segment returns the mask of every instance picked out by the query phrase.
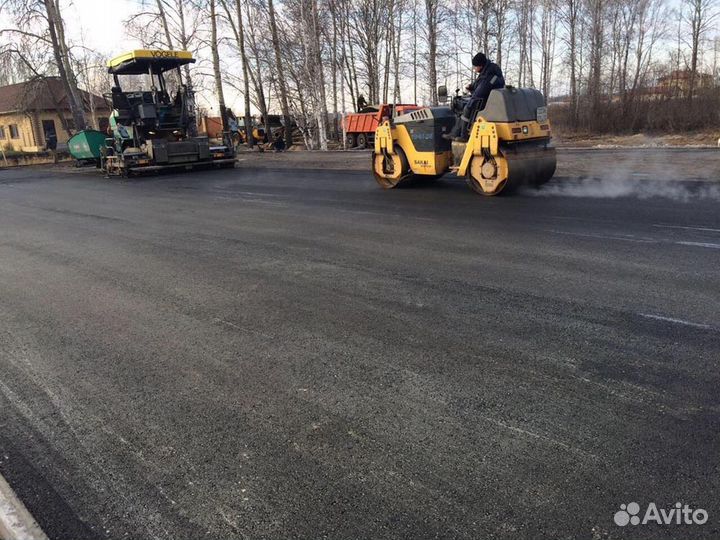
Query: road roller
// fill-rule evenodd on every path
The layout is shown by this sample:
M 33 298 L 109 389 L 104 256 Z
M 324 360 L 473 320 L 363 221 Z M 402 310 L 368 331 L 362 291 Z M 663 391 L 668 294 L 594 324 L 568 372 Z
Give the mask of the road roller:
M 381 187 L 391 189 L 422 179 L 438 178 L 450 171 L 466 179 L 468 186 L 481 195 L 490 196 L 509 193 L 524 185 L 539 186 L 549 181 L 556 170 L 556 152 L 551 143 L 551 131 L 545 100 L 541 92 L 534 89 L 508 87 L 491 91 L 483 107 L 476 112 L 470 126 L 468 141 L 450 141 L 443 135 L 450 133 L 469 96 L 455 95 L 450 106 L 428 107 L 387 119 L 380 124 L 376 130 L 372 163 L 374 176 Z M 448 96 L 442 87 L 438 95 Z

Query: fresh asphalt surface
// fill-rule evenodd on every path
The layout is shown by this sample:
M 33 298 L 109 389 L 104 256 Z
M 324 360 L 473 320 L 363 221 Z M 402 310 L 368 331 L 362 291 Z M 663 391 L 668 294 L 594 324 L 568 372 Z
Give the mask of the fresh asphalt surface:
M 638 195 L 601 199 L 602 189 L 559 190 L 560 178 L 539 192 L 484 199 L 453 179 L 385 193 L 368 174 L 239 168 L 117 181 L 84 172 L 38 169 L 0 171 L 0 470 L 51 538 L 646 538 L 717 538 L 720 533 L 719 475 L 720 435 L 720 201 L 707 186 L 680 187 L 685 192 L 650 198 L 652 183 Z M 708 524 L 615 526 L 613 514 L 629 501 L 669 508 L 677 501 L 708 510 Z

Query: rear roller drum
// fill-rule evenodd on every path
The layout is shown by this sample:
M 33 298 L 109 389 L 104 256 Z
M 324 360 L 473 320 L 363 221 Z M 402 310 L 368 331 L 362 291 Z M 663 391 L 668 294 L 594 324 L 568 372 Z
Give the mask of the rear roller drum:
M 402 149 L 396 146 L 393 154 L 373 153 L 373 173 L 375 178 L 379 185 L 385 189 L 392 189 L 404 182 L 408 180 L 411 175 L 408 161 Z

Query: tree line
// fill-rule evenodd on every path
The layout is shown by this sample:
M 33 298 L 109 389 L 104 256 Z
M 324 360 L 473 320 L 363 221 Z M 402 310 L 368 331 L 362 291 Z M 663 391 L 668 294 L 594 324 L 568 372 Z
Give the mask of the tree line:
M 369 103 L 395 102 L 437 104 L 437 86 L 444 83 L 451 90 L 464 87 L 471 78 L 470 58 L 479 50 L 502 67 L 509 84 L 539 88 L 555 106 L 553 120 L 567 129 L 606 131 L 701 128 L 720 121 L 720 2 L 714 0 L 141 0 L 135 13 L 127 13 L 123 22 L 129 36 L 149 48 L 190 50 L 200 61 L 183 69 L 183 81 L 208 99 L 206 105 L 227 123 L 227 95 L 240 96 L 247 127 L 255 110 L 265 119 L 269 113 L 281 113 L 287 126 L 295 122 L 308 148 L 326 148 L 330 140 L 340 137 L 339 117 L 354 108 L 360 95 Z M 78 129 L 86 124 L 77 88 L 99 94 L 110 89 L 101 54 L 67 37 L 66 0 L 0 0 L 0 15 L 12 22 L 0 30 L 0 85 L 50 74 L 61 77 L 72 106 L 74 123 Z M 100 21 L 71 21 L 74 25 L 104 24 Z

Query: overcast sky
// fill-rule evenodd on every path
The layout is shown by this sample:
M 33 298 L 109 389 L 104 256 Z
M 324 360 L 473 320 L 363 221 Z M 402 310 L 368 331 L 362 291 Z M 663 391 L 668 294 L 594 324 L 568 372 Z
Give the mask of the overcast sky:
M 132 49 L 141 48 L 141 43 L 127 35 L 123 22 L 129 14 L 137 12 L 140 0 L 63 0 L 61 5 L 63 9 L 63 15 L 69 39 L 74 43 L 80 43 L 82 39 L 85 46 L 98 51 L 111 58 Z M 242 105 L 242 100 L 238 93 L 224 84 L 227 105 L 237 112 Z M 197 96 L 199 104 L 211 110 L 217 107 L 215 95 L 202 95 Z
M 126 50 L 136 48 L 140 45 L 126 35 L 122 21 L 131 12 L 137 9 L 139 2 L 135 0 L 65 0 L 61 5 L 63 9 L 63 15 L 69 37 L 74 42 L 78 42 L 84 37 L 85 46 L 112 56 Z

